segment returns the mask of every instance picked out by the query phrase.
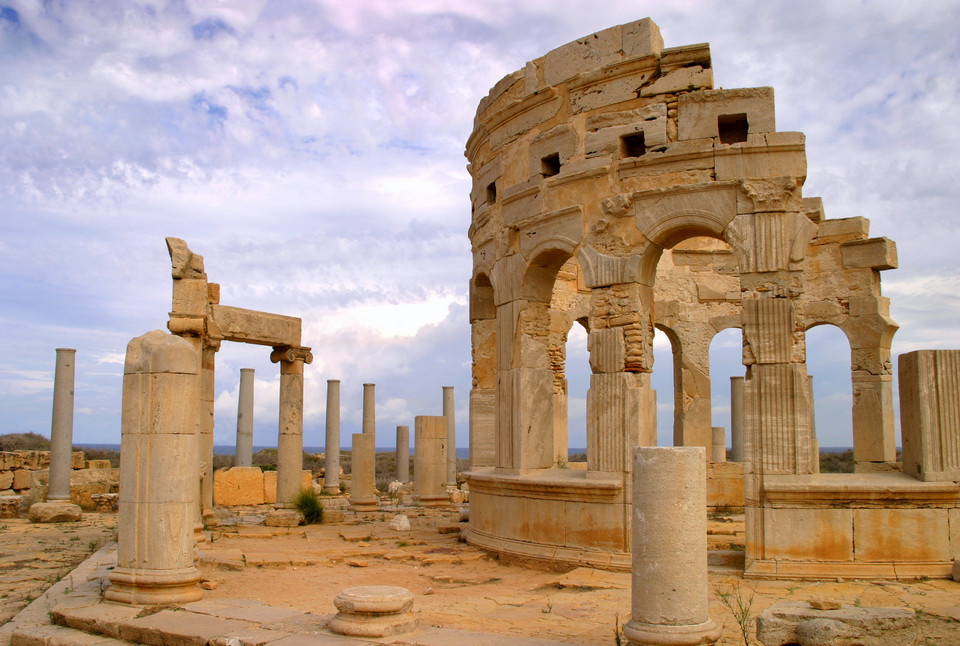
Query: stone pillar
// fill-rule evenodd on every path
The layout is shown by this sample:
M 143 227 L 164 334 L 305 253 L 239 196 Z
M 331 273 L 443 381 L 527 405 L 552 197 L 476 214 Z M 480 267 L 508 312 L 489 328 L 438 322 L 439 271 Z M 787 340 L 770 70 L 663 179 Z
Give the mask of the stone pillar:
M 378 499 L 375 486 L 375 434 L 365 432 L 357 434 L 352 434 L 351 479 L 350 504 L 353 511 L 376 511 L 378 507 Z
M 709 372 L 709 344 L 704 344 L 702 340 L 711 338 L 715 331 L 709 321 L 699 323 L 690 321 L 667 331 L 673 352 L 674 386 L 674 409 L 673 446 L 703 446 L 709 456 L 712 450 L 711 401 L 711 384 Z
M 820 473 L 819 447 L 819 443 L 817 438 L 815 422 L 815 401 L 813 387 L 813 376 L 808 374 L 808 384 L 810 408 L 811 462 L 811 473 Z
M 121 450 L 117 566 L 109 575 L 111 585 L 104 595 L 105 600 L 140 605 L 192 602 L 201 599 L 200 574 L 194 565 L 194 545 L 193 528 L 197 513 L 198 437 L 201 410 L 198 359 L 193 345 L 184 339 L 157 330 L 136 338 L 128 344 L 124 369 L 121 428 Z
M 726 448 L 725 427 L 711 427 L 712 435 L 712 441 L 711 462 L 726 462 Z
M 396 477 L 399 482 L 404 483 L 409 481 L 409 426 L 397 426 L 396 453 Z
M 241 368 L 238 401 L 237 430 L 235 466 L 246 467 L 252 466 L 253 411 L 254 395 L 254 369 L 248 368 Z
M 340 380 L 327 380 L 325 447 L 324 491 L 333 494 L 340 494 L 340 481 L 339 477 L 340 461 Z
M 446 418 L 442 416 L 416 416 L 415 422 L 414 500 L 421 506 L 444 506 L 449 504 L 449 498 L 444 491 L 446 455 Z
M 902 456 L 904 473 L 923 481 L 947 482 L 960 480 L 960 350 L 918 350 L 898 356 L 901 431 L 903 446 Z
M 363 386 L 362 432 L 375 435 L 375 384 L 366 382 Z
M 212 344 L 204 342 L 201 346 L 200 380 L 201 402 L 201 421 L 199 441 L 199 460 L 201 465 L 200 482 L 201 497 L 200 502 L 201 509 L 211 509 L 213 505 L 213 461 L 214 451 L 213 447 L 215 383 L 215 359 L 219 346 L 219 342 Z
M 637 447 L 634 452 L 632 544 L 632 619 L 624 625 L 623 632 L 632 645 L 687 645 L 712 644 L 720 638 L 721 628 L 708 616 L 708 586 L 706 524 L 705 455 L 703 447 Z
M 455 425 L 454 387 L 450 386 L 442 386 L 443 396 L 443 415 L 446 420 L 446 445 L 447 449 L 446 458 L 446 482 L 447 486 L 457 486 L 457 469 L 455 448 L 456 444 Z
M 473 388 L 470 393 L 469 412 L 469 450 L 470 470 L 481 468 L 495 467 L 497 462 L 497 445 L 496 441 L 497 423 L 496 409 L 497 399 L 496 389 L 485 389 Z
M 731 461 L 736 462 L 743 462 L 743 391 L 744 377 L 730 377 L 731 425 Z
M 303 372 L 304 364 L 309 364 L 313 358 L 309 348 L 288 346 L 274 348 L 270 358 L 273 363 L 280 363 L 281 373 L 279 403 L 279 432 L 278 439 L 276 508 L 290 508 L 292 500 L 302 486 L 303 450 L 302 434 L 303 426 Z
M 70 483 L 74 402 L 75 364 L 76 349 L 57 348 L 56 353 L 56 364 L 54 382 L 50 453 L 48 501 L 70 501 Z

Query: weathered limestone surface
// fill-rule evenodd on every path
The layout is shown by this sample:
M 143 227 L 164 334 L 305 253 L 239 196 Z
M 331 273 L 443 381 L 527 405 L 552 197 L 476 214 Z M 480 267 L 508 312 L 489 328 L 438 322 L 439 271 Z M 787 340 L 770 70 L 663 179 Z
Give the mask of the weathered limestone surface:
M 455 449 L 456 445 L 454 391 L 452 386 L 442 386 L 443 396 L 443 403 L 442 407 L 443 415 L 446 420 L 446 426 L 447 430 L 446 443 L 447 452 L 446 457 L 446 482 L 447 486 L 456 486 L 457 482 L 457 477 L 456 454 Z
M 396 437 L 396 477 L 398 482 L 405 483 L 410 481 L 409 472 L 410 453 L 409 448 L 409 427 L 398 425 Z
M 340 380 L 327 380 L 327 392 L 325 422 L 325 446 L 324 491 L 335 495 L 340 493 Z
M 623 633 L 632 644 L 710 644 L 719 640 L 721 629 L 708 615 L 705 471 L 705 456 L 702 447 L 638 447 L 634 453 L 632 607 L 631 620 L 624 625 Z
M 418 621 L 411 613 L 414 599 L 412 594 L 406 589 L 393 586 L 358 586 L 343 590 L 333 601 L 339 612 L 330 620 L 329 629 L 336 633 L 350 636 L 379 638 L 406 633 L 414 629 Z
M 903 443 L 903 470 L 914 477 L 927 481 L 960 481 L 960 350 L 920 350 L 899 355 L 899 376 L 901 411 L 901 431 Z
M 103 598 L 117 602 L 135 604 L 183 603 L 200 599 L 199 572 L 194 565 L 194 545 L 193 530 L 198 504 L 198 425 L 200 404 L 199 369 L 196 350 L 186 341 L 158 330 L 134 339 L 128 344 L 124 368 L 117 567 L 109 574 L 111 585 Z
M 378 499 L 375 484 L 375 437 L 373 432 L 352 434 L 352 449 L 351 468 L 352 472 L 350 498 L 351 508 L 356 511 L 376 511 L 378 507 Z
M 879 644 L 894 646 L 908 646 L 914 644 L 917 636 L 916 615 L 912 609 L 858 607 L 843 605 L 838 609 L 816 610 L 809 602 L 789 601 L 778 601 L 757 616 L 757 639 L 765 646 L 839 644 Z
M 53 406 L 51 431 L 49 487 L 47 497 L 48 501 L 70 501 L 70 481 L 74 403 L 75 359 L 76 349 L 58 348 L 54 381 Z
M 216 505 L 224 506 L 247 505 L 256 505 L 264 503 L 264 473 L 259 467 L 243 466 L 238 466 L 227 469 L 220 469 L 214 472 L 214 501 Z
M 252 467 L 253 416 L 254 404 L 254 369 L 241 367 L 238 400 L 237 431 L 235 461 L 235 467 Z
M 80 520 L 82 512 L 79 506 L 68 501 L 53 501 L 49 502 L 38 502 L 30 506 L 28 513 L 28 517 L 31 522 L 45 523 L 71 522 Z
M 414 499 L 419 506 L 443 506 L 449 504 L 449 499 L 445 492 L 446 462 L 447 418 L 442 416 L 416 416 L 415 421 Z

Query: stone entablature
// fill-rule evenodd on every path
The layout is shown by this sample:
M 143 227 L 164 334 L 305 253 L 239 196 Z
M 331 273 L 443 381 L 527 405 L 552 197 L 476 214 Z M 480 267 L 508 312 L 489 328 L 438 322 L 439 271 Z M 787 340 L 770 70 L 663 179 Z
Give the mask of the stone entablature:
M 632 447 L 656 444 L 655 395 L 650 387 L 654 327 L 664 330 L 675 348 L 675 445 L 711 447 L 708 350 L 713 334 L 733 326 L 743 333 L 744 496 L 748 502 L 747 562 L 780 558 L 763 543 L 764 477 L 814 474 L 817 469 L 810 386 L 806 372 L 806 329 L 823 324 L 837 325 L 850 340 L 855 460 L 860 473 L 895 469 L 891 345 L 896 328 L 880 290 L 880 271 L 897 267 L 895 244 L 884 237 L 871 238 L 866 218 L 826 219 L 822 201 L 801 194 L 807 171 L 803 133 L 776 131 L 772 88 L 714 89 L 708 45 L 664 48 L 657 25 L 647 19 L 601 31 L 558 48 L 502 79 L 480 103 L 466 151 L 473 182 L 470 236 L 474 259 L 470 290 L 474 383 L 470 398 L 471 485 L 475 503 L 492 511 L 514 504 L 539 517 L 566 456 L 566 393 L 564 343 L 574 322 L 586 327 L 592 375 L 587 398 L 587 470 L 558 475 L 559 479 L 580 478 L 583 492 L 612 478 L 629 491 Z M 629 562 L 605 544 L 629 535 L 629 502 L 620 495 L 615 502 L 582 501 L 577 512 L 600 520 L 593 532 L 597 542 L 568 560 L 558 522 L 522 525 L 527 537 L 517 539 L 508 513 L 492 518 L 472 512 L 468 540 L 485 546 L 555 560 Z

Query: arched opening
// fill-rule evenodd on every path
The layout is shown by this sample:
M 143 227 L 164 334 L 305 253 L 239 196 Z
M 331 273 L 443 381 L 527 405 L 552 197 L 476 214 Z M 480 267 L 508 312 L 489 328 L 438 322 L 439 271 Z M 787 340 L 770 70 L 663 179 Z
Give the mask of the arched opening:
M 819 446 L 822 471 L 852 473 L 854 469 L 852 411 L 853 404 L 850 367 L 850 345 L 846 336 L 841 329 L 833 325 L 821 324 L 808 329 L 805 336 L 807 375 L 812 378 L 812 420 L 815 430 L 815 437 Z
M 711 426 L 724 428 L 725 445 L 728 450 L 732 447 L 731 396 L 731 377 L 744 377 L 744 368 L 742 361 L 742 333 L 740 328 L 728 328 L 717 333 L 711 341 L 709 354 L 711 390 Z

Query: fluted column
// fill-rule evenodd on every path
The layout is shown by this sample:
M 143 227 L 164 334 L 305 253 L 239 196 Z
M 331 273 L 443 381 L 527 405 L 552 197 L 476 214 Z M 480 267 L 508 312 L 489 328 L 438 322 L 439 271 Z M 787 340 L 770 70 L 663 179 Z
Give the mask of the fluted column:
M 235 466 L 246 467 L 252 466 L 253 411 L 254 399 L 254 368 L 241 368 L 238 399 L 237 430 L 235 462 Z
M 51 432 L 48 501 L 70 501 L 70 482 L 74 404 L 75 362 L 76 349 L 57 348 L 56 353 Z
M 340 480 L 339 476 L 340 464 L 340 380 L 327 380 L 327 387 L 325 445 L 325 456 L 324 489 L 327 493 L 335 494 L 339 493 Z
M 303 462 L 303 366 L 311 362 L 313 358 L 309 348 L 285 346 L 275 348 L 271 355 L 271 362 L 280 363 L 281 372 L 279 406 L 279 425 L 277 467 L 277 487 L 275 508 L 289 508 L 293 498 L 301 488 L 301 477 Z

